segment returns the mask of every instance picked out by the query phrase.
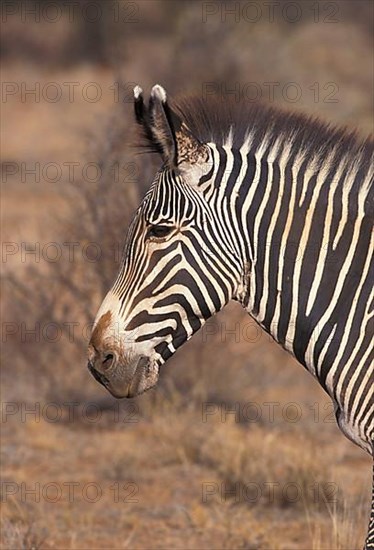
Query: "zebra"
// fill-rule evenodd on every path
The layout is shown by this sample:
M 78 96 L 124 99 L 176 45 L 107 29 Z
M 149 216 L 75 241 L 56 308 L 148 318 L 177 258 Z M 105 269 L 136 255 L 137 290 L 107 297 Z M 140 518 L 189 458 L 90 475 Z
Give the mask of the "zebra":
M 373 247 L 373 140 L 361 141 L 354 132 L 336 128 L 304 115 L 283 112 L 269 105 L 227 102 L 194 96 L 171 102 L 162 86 L 154 85 L 147 105 L 140 86 L 134 88 L 135 116 L 145 147 L 161 156 L 162 165 L 134 216 L 128 232 L 119 274 L 97 313 L 88 349 L 88 367 L 93 376 L 116 397 L 134 397 L 157 384 L 161 366 L 217 312 L 231 300 L 237 300 L 252 318 L 312 374 L 332 399 L 339 428 L 349 439 L 373 456 L 374 416 L 373 382 L 374 276 Z M 373 499 L 366 548 L 374 548 L 374 478 Z

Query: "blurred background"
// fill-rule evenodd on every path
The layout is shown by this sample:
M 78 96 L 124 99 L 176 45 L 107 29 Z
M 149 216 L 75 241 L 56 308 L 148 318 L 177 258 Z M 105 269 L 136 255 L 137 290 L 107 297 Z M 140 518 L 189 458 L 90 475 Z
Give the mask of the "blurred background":
M 135 133 L 132 110 L 132 87 L 139 82 L 147 96 L 153 83 L 161 83 L 171 96 L 193 92 L 204 96 L 269 101 L 285 109 L 305 112 L 357 130 L 363 137 L 372 132 L 373 62 L 373 5 L 372 1 L 222 2 L 77 0 L 2 2 L 1 60 L 2 64 L 1 130 L 2 318 L 2 548 L 22 549 L 135 548 L 356 549 L 363 545 L 369 510 L 371 460 L 338 431 L 328 398 L 309 374 L 255 326 L 238 305 L 229 305 L 164 366 L 158 387 L 133 401 L 116 401 L 92 379 L 86 368 L 86 348 L 92 321 L 117 272 L 127 226 L 160 161 L 151 155 L 139 155 L 132 145 Z

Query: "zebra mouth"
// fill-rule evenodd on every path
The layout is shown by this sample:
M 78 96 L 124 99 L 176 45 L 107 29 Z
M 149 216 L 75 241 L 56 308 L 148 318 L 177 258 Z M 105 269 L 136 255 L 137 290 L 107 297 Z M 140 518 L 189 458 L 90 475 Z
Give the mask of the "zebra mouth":
M 88 369 L 92 375 L 96 380 L 97 381 L 109 390 L 110 383 L 108 379 L 103 374 L 99 372 L 92 366 L 91 362 L 88 362 Z
M 95 379 L 108 390 L 110 394 L 117 398 L 131 398 L 139 395 L 152 388 L 157 383 L 159 374 L 159 367 L 158 363 L 151 360 L 145 356 L 141 356 L 138 360 L 130 381 L 124 381 L 124 372 L 118 371 L 112 372 L 109 378 L 94 368 L 90 360 L 88 363 L 88 369 Z
M 131 382 L 128 387 L 128 394 L 124 397 L 134 397 L 143 393 L 149 390 L 156 384 L 158 380 L 159 370 L 159 366 L 155 364 L 146 356 L 142 356 L 139 360 L 133 377 Z

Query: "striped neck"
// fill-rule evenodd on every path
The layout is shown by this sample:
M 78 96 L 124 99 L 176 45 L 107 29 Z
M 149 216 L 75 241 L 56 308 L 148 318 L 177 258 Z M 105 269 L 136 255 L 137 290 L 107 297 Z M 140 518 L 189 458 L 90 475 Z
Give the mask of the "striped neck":
M 230 143 L 224 146 L 210 145 L 214 167 L 214 184 L 205 190 L 206 198 L 220 215 L 221 222 L 226 228 L 233 253 L 240 259 L 242 277 L 238 282 L 236 297 L 250 314 L 278 342 L 314 374 L 318 374 L 328 350 L 328 343 L 336 332 L 343 330 L 338 320 L 331 321 L 332 307 L 337 305 L 344 317 L 349 314 L 342 293 L 357 276 L 357 270 L 352 269 L 352 263 L 356 258 L 364 271 L 363 281 L 370 265 L 365 262 L 366 255 L 355 248 L 355 240 L 365 228 L 369 237 L 372 231 L 365 220 L 371 172 L 359 156 L 353 159 L 336 145 L 318 155 L 293 147 L 292 136 L 282 135 L 276 140 L 264 140 L 254 148 L 249 137 L 240 149 L 232 148 Z M 369 243 L 364 242 L 362 250 L 367 250 Z M 348 300 L 355 298 L 348 293 Z

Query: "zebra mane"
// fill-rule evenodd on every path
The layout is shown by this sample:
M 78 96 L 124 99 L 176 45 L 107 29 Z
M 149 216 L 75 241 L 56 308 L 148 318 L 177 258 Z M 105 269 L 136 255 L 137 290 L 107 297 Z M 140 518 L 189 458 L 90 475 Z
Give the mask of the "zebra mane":
M 314 117 L 303 114 L 288 112 L 263 103 L 254 102 L 222 100 L 212 97 L 205 100 L 197 95 L 169 99 L 170 106 L 187 125 L 199 141 L 203 143 L 212 142 L 219 146 L 229 145 L 234 148 L 242 148 L 247 142 L 248 146 L 248 152 L 257 150 L 260 145 L 270 148 L 277 142 L 290 145 L 301 154 L 305 150 L 310 155 L 314 156 L 318 162 L 322 162 L 333 154 L 335 162 L 339 162 L 342 158 L 346 158 L 347 164 L 359 162 L 361 166 L 366 166 L 372 162 L 373 147 L 374 143 L 371 135 L 365 139 L 360 138 L 356 131 L 351 131 L 346 128 L 339 128 Z M 157 146 L 143 134 L 137 145 L 151 152 L 157 151 Z

